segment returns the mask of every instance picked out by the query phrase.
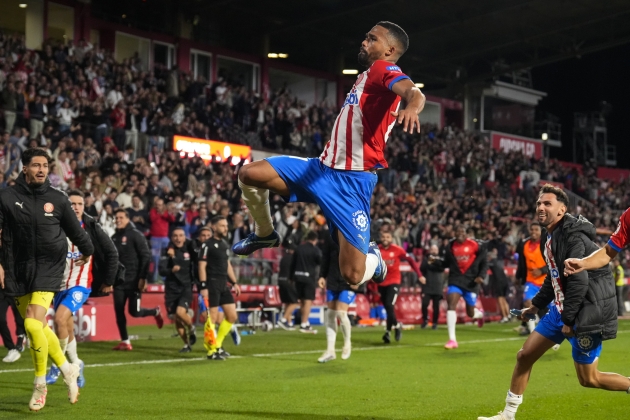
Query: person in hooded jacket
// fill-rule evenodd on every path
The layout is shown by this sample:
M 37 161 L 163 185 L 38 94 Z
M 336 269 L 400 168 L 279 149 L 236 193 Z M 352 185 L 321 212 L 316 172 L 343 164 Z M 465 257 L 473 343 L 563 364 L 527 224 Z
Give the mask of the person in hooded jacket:
M 540 321 L 517 355 L 517 362 L 514 369 L 504 411 L 493 417 L 479 417 L 478 420 L 514 420 L 517 409 L 523 400 L 523 394 L 528 384 L 534 363 L 549 349 L 567 339 L 571 344 L 574 364 L 579 382 L 585 387 L 630 393 L 630 378 L 614 373 L 599 372 L 598 362 L 602 349 L 602 341 L 616 338 L 617 329 L 617 305 L 615 285 L 611 269 L 607 266 L 588 271 L 576 272 L 572 274 L 565 273 L 565 262 L 569 259 L 581 259 L 597 251 L 599 247 L 593 242 L 596 235 L 596 228 L 582 216 L 575 217 L 567 213 L 569 198 L 562 189 L 547 184 L 541 188 L 536 205 L 538 222 L 545 228 L 542 236 L 541 247 L 549 272 L 540 290 L 534 297 L 530 306 L 522 311 L 521 318 L 532 316 L 553 301 L 554 305 Z

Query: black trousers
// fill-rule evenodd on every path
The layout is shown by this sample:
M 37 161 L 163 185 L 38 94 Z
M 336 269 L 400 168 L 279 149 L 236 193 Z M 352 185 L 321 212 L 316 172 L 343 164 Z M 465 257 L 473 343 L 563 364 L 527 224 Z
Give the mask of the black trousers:
M 616 286 L 616 290 L 618 306 L 618 316 L 623 316 L 624 314 L 624 295 L 623 297 L 624 286 Z
M 422 299 L 422 315 L 423 323 L 426 324 L 428 323 L 428 308 L 431 301 L 433 306 L 433 310 L 432 319 L 433 325 L 437 325 L 438 323 L 440 311 L 440 302 L 442 295 L 423 294 Z
M 5 347 L 9 350 L 15 349 L 16 345 L 13 341 L 7 321 L 7 311 L 10 306 L 12 310 L 16 324 L 16 335 L 25 335 L 24 322 L 15 304 L 14 299 L 10 297 L 2 296 L 0 299 L 0 336 L 1 336 Z
M 157 315 L 157 309 L 145 309 L 140 307 L 141 293 L 138 291 L 118 289 L 114 289 L 113 295 L 114 297 L 114 303 L 117 326 L 122 340 L 128 340 L 127 325 L 125 310 L 125 305 L 128 300 L 128 310 L 130 315 L 135 318 L 140 317 L 154 316 Z
M 398 322 L 396 318 L 394 307 L 398 296 L 400 285 L 390 285 L 386 286 L 379 286 L 378 289 L 382 302 L 387 314 L 387 331 L 391 331 L 392 327 L 396 326 Z

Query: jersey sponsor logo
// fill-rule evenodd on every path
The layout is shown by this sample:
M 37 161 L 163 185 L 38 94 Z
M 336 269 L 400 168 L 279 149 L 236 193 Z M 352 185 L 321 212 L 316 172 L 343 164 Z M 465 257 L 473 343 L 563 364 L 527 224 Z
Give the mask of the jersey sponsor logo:
M 386 70 L 390 71 L 394 71 L 401 72 L 401 71 L 400 67 L 396 66 L 388 66 L 387 65 Z
M 52 203 L 48 202 L 46 203 L 45 203 L 43 208 L 46 213 L 52 213 L 54 210 L 54 205 Z
M 366 214 L 363 210 L 356 210 L 352 215 L 352 221 L 355 227 L 359 230 L 363 232 L 367 231 L 367 230 L 369 226 L 369 220 Z
M 342 107 L 344 107 L 347 105 L 358 105 L 359 103 L 358 95 L 356 93 L 356 89 L 353 88 L 353 89 L 347 96 Z
M 67 259 L 77 259 L 82 256 L 82 253 L 77 251 L 78 252 L 74 252 L 68 251 L 67 254 Z
M 19 208 L 23 209 L 23 202 L 19 203 L 21 202 L 15 202 L 15 205 L 21 207 Z

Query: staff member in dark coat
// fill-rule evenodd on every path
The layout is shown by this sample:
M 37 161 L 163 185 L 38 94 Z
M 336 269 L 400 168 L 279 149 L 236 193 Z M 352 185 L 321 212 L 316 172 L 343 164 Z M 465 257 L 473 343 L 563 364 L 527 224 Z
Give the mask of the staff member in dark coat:
M 339 247 L 332 239 L 331 235 L 326 235 L 322 247 L 322 258 L 320 267 L 319 282 L 319 287 L 327 289 L 327 298 L 326 327 L 327 349 L 317 362 L 325 363 L 336 359 L 335 345 L 337 332 L 337 320 L 339 320 L 344 340 L 344 344 L 342 350 L 342 359 L 347 360 L 351 354 L 351 324 L 348 315 L 348 307 L 355 302 L 356 294 L 342 277 L 339 268 Z
M 440 301 L 443 297 L 444 281 L 444 270 L 443 261 L 439 254 L 439 249 L 437 245 L 431 245 L 427 258 L 424 258 L 421 265 L 421 272 L 424 274 L 425 278 L 422 288 L 422 320 L 423 318 L 422 328 L 426 328 L 428 321 L 428 307 L 431 302 L 433 306 L 432 323 L 432 329 L 437 330 L 440 311 Z M 422 277 L 420 281 L 422 284 Z
M 114 288 L 114 302 L 117 326 L 121 337 L 121 342 L 112 350 L 132 350 L 126 327 L 125 303 L 128 299 L 128 312 L 133 317 L 143 317 L 154 316 L 159 329 L 163 327 L 163 320 L 159 306 L 152 309 L 140 308 L 141 292 L 145 290 L 151 255 L 146 239 L 131 223 L 126 210 L 119 208 L 115 212 L 116 233 L 111 237 L 119 254 L 119 260 L 125 268 L 125 275 L 124 282 Z
M 567 339 L 573 348 L 572 354 L 579 383 L 585 387 L 630 393 L 630 378 L 614 373 L 606 373 L 598 371 L 598 360 L 602 350 L 602 341 L 616 338 L 617 329 L 617 309 L 615 285 L 611 270 L 608 266 L 586 271 L 577 272 L 568 264 L 565 268 L 565 261 L 569 259 L 582 259 L 600 250 L 593 241 L 596 236 L 596 228 L 582 216 L 577 218 L 567 213 L 569 198 L 562 189 L 546 184 L 541 188 L 536 205 L 538 221 L 545 229 L 542 236 L 541 249 L 550 272 L 540 290 L 532 300 L 532 305 L 522 311 L 522 317 L 535 315 L 553 301 L 554 305 L 540 321 L 517 355 L 517 362 L 514 369 L 503 415 L 490 418 L 513 419 L 523 399 L 523 394 L 528 384 L 534 363 L 549 349 Z
M 23 349 L 23 344 L 26 333 L 24 329 L 24 322 L 15 305 L 14 299 L 4 295 L 3 290 L 0 288 L 0 337 L 2 338 L 4 347 L 8 350 L 7 355 L 3 358 L 3 362 L 8 363 L 12 363 L 20 359 Z M 16 328 L 17 343 L 14 343 L 7 320 L 7 312 L 10 306 L 15 320 Z
M 290 280 L 294 282 L 301 307 L 301 319 L 300 332 L 307 333 L 317 333 L 312 329 L 308 320 L 312 303 L 315 298 L 319 271 L 318 266 L 320 266 L 322 259 L 322 254 L 319 248 L 316 246 L 318 237 L 316 232 L 310 230 L 305 238 L 305 242 L 298 246 L 294 255 L 290 272 Z
M 165 277 L 165 305 L 169 317 L 174 317 L 177 330 L 185 345 L 179 353 L 187 353 L 192 351 L 191 347 L 196 341 L 195 329 L 187 310 L 191 307 L 193 297 L 192 286 L 195 281 L 196 266 L 198 261 L 193 241 L 187 240 L 183 228 L 175 228 L 171 234 L 171 240 L 160 260 L 159 272 L 161 276 Z
M 44 407 L 46 396 L 45 376 L 48 355 L 60 369 L 69 391 L 69 402 L 76 403 L 78 396 L 77 380 L 80 368 L 67 362 L 56 336 L 47 324 L 46 315 L 55 293 L 60 290 L 67 257 L 67 235 L 83 255 L 76 260 L 76 265 L 84 264 L 94 252 L 94 248 L 87 234 L 81 226 L 65 193 L 50 187 L 48 176 L 51 158 L 43 149 L 26 149 L 22 156 L 23 173 L 19 175 L 15 186 L 0 190 L 0 223 L 2 248 L 1 252 L 0 283 L 6 295 L 14 297 L 19 311 L 23 318 L 26 332 L 29 338 L 36 376 L 34 390 L 29 406 L 32 411 L 39 411 Z
M 293 314 L 295 310 L 299 307 L 297 293 L 295 286 L 289 279 L 295 251 L 297 247 L 291 240 L 283 241 L 284 254 L 280 261 L 278 277 L 278 284 L 280 299 L 284 307 L 284 311 L 277 325 L 288 331 L 294 331 Z

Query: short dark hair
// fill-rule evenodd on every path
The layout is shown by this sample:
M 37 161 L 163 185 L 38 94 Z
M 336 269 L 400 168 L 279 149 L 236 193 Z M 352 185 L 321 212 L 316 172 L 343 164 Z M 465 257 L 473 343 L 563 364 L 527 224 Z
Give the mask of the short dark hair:
M 118 208 L 113 211 L 114 215 L 118 214 L 119 213 L 124 213 L 127 218 L 129 218 L 129 215 L 127 211 L 123 208 L 118 207 Z
M 530 224 L 530 228 L 534 226 L 538 226 L 538 227 L 542 228 L 542 226 L 539 222 L 535 221 Z
M 407 50 L 409 46 L 409 38 L 406 32 L 398 25 L 389 21 L 381 21 L 376 24 L 388 30 L 388 35 L 390 36 L 400 44 L 400 50 L 399 57 L 403 55 Z
M 205 226 L 199 229 L 199 233 L 198 235 L 203 231 L 207 231 L 211 233 L 212 233 L 212 231 L 209 227 Z
M 24 151 L 22 155 L 21 161 L 24 166 L 28 166 L 31 162 L 34 157 L 46 157 L 49 165 L 52 161 L 52 157 L 43 149 L 39 148 L 31 148 Z
M 308 241 L 312 241 L 318 239 L 318 235 L 316 231 L 312 230 L 309 230 L 305 236 L 305 240 Z
M 222 220 L 227 220 L 226 217 L 219 215 L 215 215 L 217 216 L 212 217 L 210 221 L 211 226 L 212 225 L 215 225 Z
M 85 194 L 81 191 L 76 189 L 72 189 L 67 192 L 67 196 L 69 197 L 74 196 L 78 196 L 82 198 L 85 198 Z
M 554 194 L 559 202 L 563 203 L 569 209 L 569 200 L 568 196 L 564 190 L 551 184 L 546 184 L 539 190 L 539 198 L 544 194 Z

